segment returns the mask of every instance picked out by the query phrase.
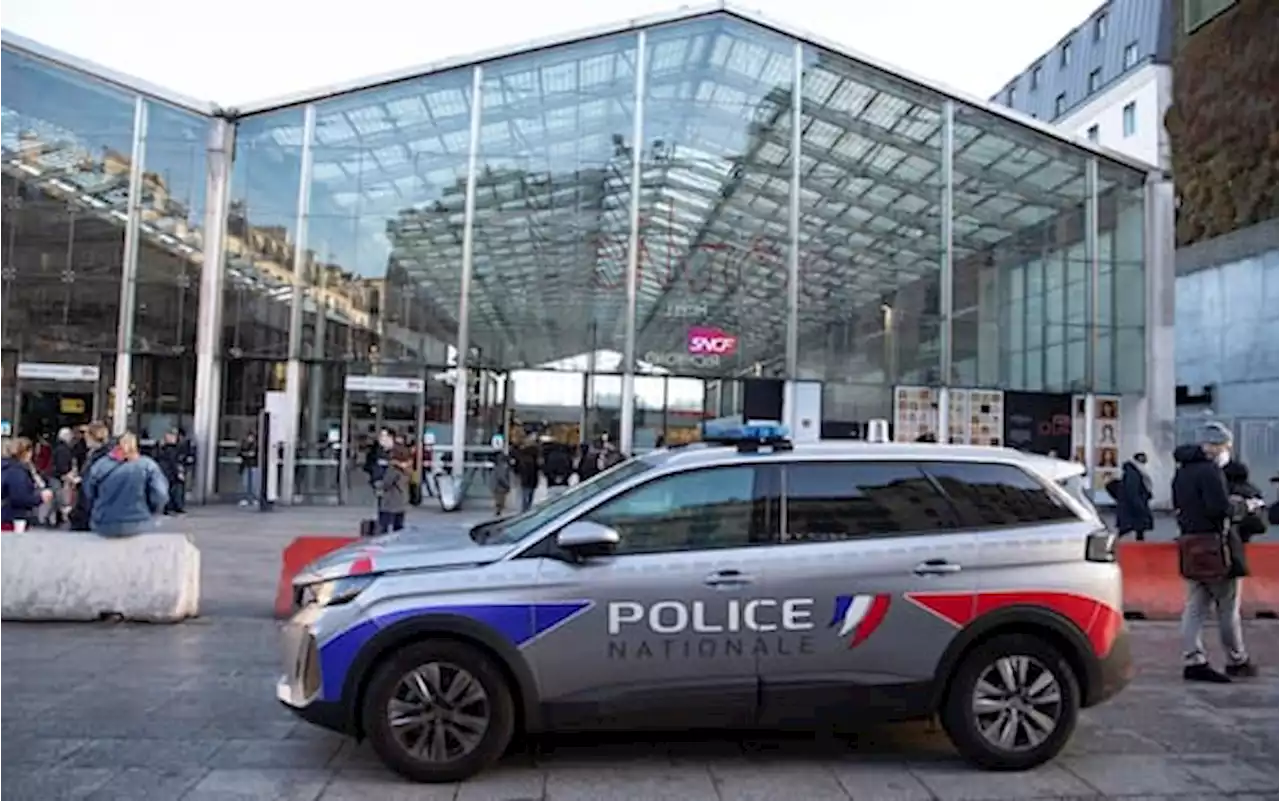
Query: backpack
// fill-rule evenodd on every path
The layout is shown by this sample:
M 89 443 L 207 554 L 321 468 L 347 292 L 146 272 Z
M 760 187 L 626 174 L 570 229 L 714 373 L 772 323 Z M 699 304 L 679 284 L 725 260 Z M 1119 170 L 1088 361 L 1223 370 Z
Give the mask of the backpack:
M 1119 479 L 1113 479 L 1104 486 L 1104 489 L 1107 493 L 1114 501 L 1119 502 L 1123 485 L 1122 481 Z
M 1182 534 L 1177 539 L 1180 575 L 1185 579 L 1210 584 L 1223 581 L 1231 576 L 1232 561 L 1226 536 L 1219 533 L 1204 533 L 1202 534 Z

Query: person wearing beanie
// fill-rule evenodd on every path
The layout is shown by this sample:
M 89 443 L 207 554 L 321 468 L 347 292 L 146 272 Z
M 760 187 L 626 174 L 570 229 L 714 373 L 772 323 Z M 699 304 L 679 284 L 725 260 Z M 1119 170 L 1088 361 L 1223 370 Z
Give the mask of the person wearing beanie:
M 1179 446 L 1173 453 L 1177 467 L 1172 483 L 1172 496 L 1179 533 L 1178 542 L 1179 566 L 1187 591 L 1181 622 L 1184 680 L 1228 684 L 1233 678 L 1257 676 L 1257 669 L 1251 662 L 1244 643 L 1240 604 L 1241 579 L 1247 571 L 1242 560 L 1234 555 L 1243 553 L 1243 548 L 1234 548 L 1231 544 L 1233 508 L 1224 468 L 1231 462 L 1232 434 L 1222 423 L 1210 422 L 1199 429 L 1196 443 Z M 1205 620 L 1216 612 L 1219 634 L 1227 659 L 1225 674 L 1210 666 L 1201 633 Z

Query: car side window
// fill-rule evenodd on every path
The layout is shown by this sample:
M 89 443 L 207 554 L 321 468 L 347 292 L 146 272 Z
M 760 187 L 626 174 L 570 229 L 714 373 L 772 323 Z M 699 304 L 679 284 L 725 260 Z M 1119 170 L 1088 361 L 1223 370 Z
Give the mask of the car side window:
M 1075 519 L 1077 515 L 1041 482 L 1016 465 L 968 462 L 937 462 L 924 465 L 925 471 L 938 482 L 957 509 L 962 524 L 968 527 L 1005 527 Z
M 829 462 L 790 464 L 785 470 L 784 542 L 819 542 L 908 533 L 936 532 L 956 528 L 957 522 L 952 506 L 916 464 L 904 462 Z
M 761 531 L 763 523 L 762 510 L 768 504 L 766 499 L 756 497 L 756 469 L 752 466 L 728 466 L 688 471 L 657 478 L 603 504 L 586 515 L 584 519 L 611 527 L 620 533 L 619 555 L 741 547 L 759 540 L 753 533 Z

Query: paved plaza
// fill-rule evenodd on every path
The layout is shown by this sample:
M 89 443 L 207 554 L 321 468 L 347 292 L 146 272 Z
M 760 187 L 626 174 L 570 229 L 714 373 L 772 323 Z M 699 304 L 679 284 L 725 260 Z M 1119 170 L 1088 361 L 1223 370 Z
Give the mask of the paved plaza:
M 976 772 L 960 762 L 941 733 L 926 724 L 879 727 L 847 739 L 679 734 L 540 738 L 515 751 L 496 769 L 459 787 L 408 785 L 381 768 L 368 749 L 295 720 L 272 700 L 277 658 L 274 622 L 270 616 L 281 547 L 297 534 L 353 532 L 359 511 L 346 509 L 294 509 L 267 514 L 222 508 L 197 511 L 181 521 L 203 550 L 204 617 L 179 626 L 7 624 L 0 630 L 3 673 L 3 800 L 49 801 L 68 799 L 171 800 L 360 801 L 483 801 L 730 800 L 1132 798 L 1277 798 L 1277 625 L 1271 621 L 1250 622 L 1247 634 L 1265 673 L 1260 679 L 1219 687 L 1187 687 L 1180 681 L 1176 626 L 1162 622 L 1133 625 L 1140 676 L 1120 697 L 1086 713 L 1066 754 L 1050 766 L 1019 775 Z M 452 515 L 417 512 L 420 523 L 455 526 L 480 518 L 474 510 Z

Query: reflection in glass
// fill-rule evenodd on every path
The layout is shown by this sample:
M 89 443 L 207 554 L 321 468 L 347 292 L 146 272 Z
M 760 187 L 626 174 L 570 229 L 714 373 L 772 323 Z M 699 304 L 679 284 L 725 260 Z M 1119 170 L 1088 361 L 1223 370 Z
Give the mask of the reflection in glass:
M 304 359 L 360 360 L 386 364 L 402 361 L 443 367 L 448 364 L 448 344 L 456 340 L 461 268 L 461 232 L 469 141 L 472 71 L 464 68 L 319 102 L 312 145 L 307 249 L 303 269 L 307 290 L 300 347 Z
M 846 426 L 865 421 L 864 412 L 879 406 L 863 396 L 880 394 L 869 387 L 898 383 L 934 383 L 938 380 L 939 280 L 942 252 L 940 205 L 942 196 L 942 101 L 892 77 L 817 48 L 805 48 L 804 110 L 801 167 L 801 250 L 800 377 L 826 381 L 823 418 Z M 958 237 L 957 260 L 977 248 L 971 238 Z
M 624 279 L 633 142 L 636 36 L 632 34 L 598 39 L 500 60 L 483 66 L 480 136 L 475 193 L 473 273 L 470 288 L 469 343 L 479 362 L 542 369 L 578 369 L 564 362 L 581 354 L 623 351 L 625 312 Z
M 1 103 L 3 153 L 3 212 L 0 216 L 3 256 L 3 340 L 19 360 L 75 363 L 100 367 L 97 396 L 105 395 L 115 375 L 104 364 L 116 351 L 135 106 L 131 96 L 5 48 L 2 64 L 4 91 Z M 99 403 L 95 410 L 104 417 L 109 407 Z
M 762 372 L 779 375 L 785 353 L 788 222 L 794 43 L 752 25 L 723 15 L 657 28 L 647 34 L 638 293 L 636 315 L 638 359 L 683 375 L 730 375 L 742 368 L 758 364 Z
M 1089 332 L 1089 260 L 1086 231 L 1086 155 L 1069 147 L 1020 128 L 989 113 L 962 106 L 957 108 L 955 127 L 955 237 L 957 241 L 954 288 L 954 383 L 964 386 L 989 386 L 1053 392 L 1083 391 L 1088 387 L 1084 346 Z M 962 238 L 973 245 L 962 258 Z

